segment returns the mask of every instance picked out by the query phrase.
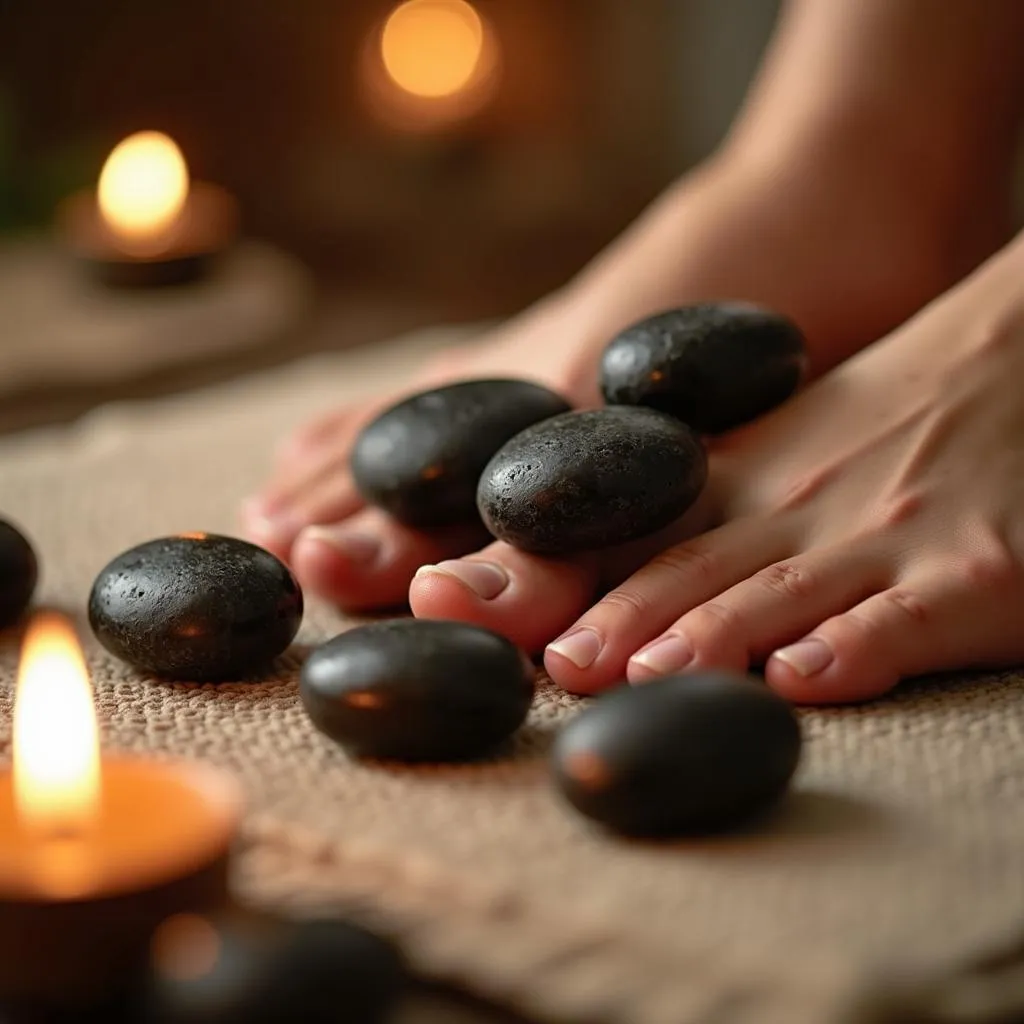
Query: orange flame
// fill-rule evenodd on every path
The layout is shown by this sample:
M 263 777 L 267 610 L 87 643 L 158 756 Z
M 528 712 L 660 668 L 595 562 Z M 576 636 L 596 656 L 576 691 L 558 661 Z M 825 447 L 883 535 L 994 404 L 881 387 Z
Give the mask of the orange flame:
M 74 628 L 67 619 L 54 613 L 39 614 L 29 626 L 24 642 L 18 676 L 13 717 L 13 772 L 14 794 L 20 820 L 29 830 L 44 835 L 72 835 L 83 832 L 98 817 L 101 792 L 98 727 L 88 672 Z

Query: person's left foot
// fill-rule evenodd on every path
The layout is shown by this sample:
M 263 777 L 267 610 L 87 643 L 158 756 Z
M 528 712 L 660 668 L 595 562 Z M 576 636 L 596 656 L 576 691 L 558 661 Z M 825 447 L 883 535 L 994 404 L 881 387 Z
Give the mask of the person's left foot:
M 936 670 L 1001 665 L 1024 660 L 1024 296 L 1024 240 L 1019 239 L 899 330 L 846 363 L 766 418 L 721 440 L 713 453 L 711 497 L 721 526 L 683 543 L 666 546 L 644 565 L 644 554 L 618 552 L 636 570 L 589 609 L 608 557 L 546 562 L 497 543 L 471 557 L 422 568 L 411 585 L 411 605 L 418 616 L 462 619 L 497 629 L 535 652 L 546 644 L 545 664 L 554 681 L 574 692 L 588 693 L 673 672 L 713 666 L 740 670 L 763 664 L 768 685 L 797 702 L 828 703 L 866 699 L 885 693 L 903 677 Z
M 788 315 L 804 329 L 812 373 L 818 375 L 907 317 L 989 253 L 998 243 L 1007 200 L 999 189 L 974 187 L 967 232 L 962 204 L 930 199 L 925 189 L 909 196 L 897 176 L 879 172 L 877 158 L 862 161 L 859 135 L 846 139 L 840 131 L 828 144 L 774 153 L 770 164 L 735 151 L 688 175 L 670 190 L 616 243 L 564 288 L 474 344 L 452 350 L 426 368 L 413 390 L 474 378 L 524 376 L 556 391 L 577 408 L 598 404 L 597 369 L 600 353 L 617 331 L 645 316 L 675 306 L 722 299 L 754 301 Z M 289 562 L 306 591 L 349 608 L 376 608 L 403 602 L 417 567 L 473 552 L 481 541 L 479 528 L 413 531 L 362 502 L 348 465 L 355 436 L 372 417 L 401 396 L 393 395 L 333 412 L 308 424 L 284 444 L 270 480 L 241 509 L 245 535 Z

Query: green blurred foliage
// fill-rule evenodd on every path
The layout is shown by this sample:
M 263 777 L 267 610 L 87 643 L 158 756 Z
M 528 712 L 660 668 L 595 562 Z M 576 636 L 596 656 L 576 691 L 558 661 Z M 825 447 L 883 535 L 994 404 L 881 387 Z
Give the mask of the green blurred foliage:
M 69 139 L 43 153 L 27 156 L 20 151 L 18 135 L 19 122 L 17 108 L 9 93 L 0 88 L 0 232 L 48 226 L 59 202 L 70 193 L 95 182 L 104 157 L 103 149 L 96 140 L 87 138 Z

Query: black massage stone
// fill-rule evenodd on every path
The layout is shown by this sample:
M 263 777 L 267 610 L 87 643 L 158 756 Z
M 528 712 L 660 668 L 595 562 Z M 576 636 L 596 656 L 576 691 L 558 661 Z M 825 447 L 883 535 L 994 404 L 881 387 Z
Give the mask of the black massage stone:
M 611 691 L 570 721 L 556 739 L 552 763 L 557 786 L 576 810 L 615 831 L 636 836 L 669 836 L 708 832 L 734 827 L 776 801 L 785 790 L 799 762 L 802 731 L 790 705 L 757 680 L 719 671 L 670 676 Z
M 226 912 L 209 919 L 186 914 L 166 921 L 153 938 L 150 969 L 144 981 L 139 1018 L 145 1024 L 316 1024 L 334 1024 L 339 1021 L 379 1024 L 389 1020 L 409 980 L 403 957 L 389 941 L 341 920 L 321 919 L 298 922 L 245 912 Z
M 364 625 L 337 636 L 314 651 L 301 670 L 300 695 L 313 724 L 355 756 L 406 761 L 459 761 L 489 754 L 513 734 L 525 720 L 534 692 L 534 669 L 522 652 L 504 637 L 475 626 L 449 621 L 398 619 Z
M 644 320 L 620 333 L 606 348 L 601 363 L 601 389 L 607 404 L 651 407 L 677 417 L 704 435 L 718 435 L 755 419 L 787 400 L 802 382 L 807 364 L 803 335 L 795 324 L 770 310 L 742 303 L 701 304 L 664 312 Z
M 140 669 L 167 678 L 188 681 L 240 679 L 264 669 L 291 644 L 303 616 L 303 595 L 287 566 L 266 550 L 241 540 L 210 534 L 189 534 L 158 539 L 138 546 L 116 557 L 98 574 L 89 599 L 89 620 L 98 639 L 112 653 Z
M 8 521 L 0 519 L 0 629 L 10 625 L 20 618 L 27 608 L 34 592 L 38 577 L 38 561 L 32 546 L 23 533 Z
M 476 500 L 485 525 L 495 537 L 525 551 L 557 556 L 620 544 L 662 529 L 683 514 L 700 495 L 707 477 L 707 459 L 701 440 L 684 422 L 647 408 L 611 407 L 560 415 L 522 431 L 495 454 L 481 477 Z
M 384 509 L 395 518 L 411 527 L 430 528 L 478 522 L 475 498 L 478 479 L 489 459 L 504 443 L 524 428 L 567 410 L 569 406 L 559 395 L 535 384 L 517 380 L 484 380 L 463 382 L 421 393 L 397 403 L 368 424 L 356 438 L 349 465 L 358 489 L 368 503 Z

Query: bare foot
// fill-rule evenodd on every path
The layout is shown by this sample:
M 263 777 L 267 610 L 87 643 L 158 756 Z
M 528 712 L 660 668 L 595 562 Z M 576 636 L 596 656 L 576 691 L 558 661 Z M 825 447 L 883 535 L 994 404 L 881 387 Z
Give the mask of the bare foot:
M 672 190 L 613 248 L 562 293 L 543 302 L 476 345 L 453 351 L 425 371 L 419 386 L 482 376 L 530 377 L 562 393 L 578 407 L 596 402 L 598 353 L 620 328 L 662 308 L 707 299 L 733 298 L 765 303 L 793 317 L 807 332 L 813 365 L 819 372 L 892 327 L 981 259 L 997 242 L 993 231 L 964 245 L 962 228 L 946 213 L 913 201 L 892 177 L 871 174 L 826 146 L 811 165 L 772 159 L 720 161 Z M 407 529 L 376 510 L 364 508 L 347 470 L 353 436 L 375 412 L 398 397 L 386 400 L 336 412 L 307 426 L 283 446 L 273 475 L 261 494 L 247 503 L 242 517 L 249 536 L 291 562 L 305 588 L 349 607 L 373 607 L 401 602 L 416 568 L 470 552 L 482 541 L 477 529 L 424 534 Z M 976 218 L 994 224 L 997 216 Z
M 556 682 L 575 692 L 596 692 L 627 678 L 636 683 L 659 674 L 711 666 L 740 669 L 764 663 L 768 684 L 792 700 L 811 703 L 847 702 L 879 696 L 904 677 L 929 671 L 1010 664 L 1024 659 L 1024 411 L 1020 383 L 1024 376 L 1024 235 L 893 334 L 846 362 L 772 415 L 725 438 L 712 457 L 714 511 L 724 524 L 692 540 L 666 547 L 586 612 L 600 568 L 595 559 L 548 563 L 496 543 L 476 557 L 421 571 L 412 585 L 412 605 L 418 615 L 461 618 L 496 628 L 535 648 L 548 641 L 544 664 Z

